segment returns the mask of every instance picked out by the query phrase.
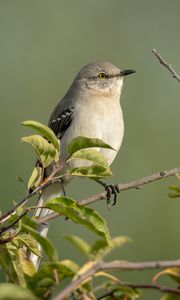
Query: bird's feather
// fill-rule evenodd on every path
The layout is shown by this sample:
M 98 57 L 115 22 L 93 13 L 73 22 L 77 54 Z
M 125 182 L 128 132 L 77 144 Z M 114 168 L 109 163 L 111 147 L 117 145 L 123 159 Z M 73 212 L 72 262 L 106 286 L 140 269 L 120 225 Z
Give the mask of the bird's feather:
M 53 131 L 59 140 L 60 139 L 61 139 L 65 132 L 69 127 L 72 121 L 73 115 L 74 107 L 68 107 L 62 112 L 61 113 L 57 118 L 50 121 L 49 126 Z

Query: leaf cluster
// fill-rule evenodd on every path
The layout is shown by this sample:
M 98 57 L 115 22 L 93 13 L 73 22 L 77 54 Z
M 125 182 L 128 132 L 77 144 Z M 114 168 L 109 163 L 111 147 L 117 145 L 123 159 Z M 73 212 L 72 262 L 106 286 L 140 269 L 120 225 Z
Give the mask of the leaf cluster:
M 15 210 L 10 212 L 7 216 L 0 224 L 0 262 L 1 268 L 6 276 L 8 282 L 0 284 L 0 300 L 45 300 L 52 299 L 53 295 L 59 288 L 62 289 L 67 282 L 73 281 L 85 274 L 91 267 L 104 260 L 109 253 L 115 249 L 121 247 L 132 240 L 125 236 L 118 236 L 111 239 L 106 221 L 98 212 L 91 208 L 81 205 L 78 201 L 67 196 L 62 196 L 49 200 L 44 204 L 44 208 L 51 210 L 60 216 L 64 216 L 74 222 L 84 226 L 100 238 L 91 245 L 77 235 L 66 235 L 64 238 L 83 254 L 85 258 L 85 263 L 81 266 L 76 262 L 68 258 L 62 260 L 57 252 L 56 248 L 50 239 L 41 235 L 38 231 L 39 219 L 31 214 L 35 207 L 29 207 L 24 205 L 27 201 L 22 202 Z M 26 121 L 22 124 L 35 130 L 39 133 L 24 137 L 23 136 L 22 141 L 31 145 L 37 156 L 37 163 L 31 174 L 27 185 L 29 189 L 40 192 L 47 183 L 51 184 L 64 176 L 76 176 L 88 178 L 95 180 L 110 177 L 112 173 L 105 158 L 99 150 L 103 148 L 109 149 L 115 151 L 111 146 L 98 139 L 79 136 L 72 140 L 68 147 L 68 151 L 69 155 L 65 161 L 61 161 L 61 147 L 60 142 L 50 128 L 36 121 Z M 109 272 L 99 271 L 94 276 L 82 281 L 72 295 L 66 299 L 89 300 L 103 299 L 106 300 L 114 299 L 131 300 L 141 298 L 142 294 L 141 290 L 132 285 L 123 283 L 119 278 Z M 152 281 L 155 285 L 161 276 L 170 276 L 179 286 L 180 282 L 180 268 L 168 268 L 155 275 Z M 178 186 L 171 186 L 169 196 L 173 198 L 180 196 L 180 190 Z M 180 299 L 180 297 L 171 293 L 164 293 L 161 300 L 169 300 Z M 33 264 L 30 254 L 33 254 L 43 260 L 39 267 Z M 50 177 L 44 178 L 45 171 L 48 167 L 51 171 Z M 84 164 L 74 164 L 75 161 L 82 161 Z

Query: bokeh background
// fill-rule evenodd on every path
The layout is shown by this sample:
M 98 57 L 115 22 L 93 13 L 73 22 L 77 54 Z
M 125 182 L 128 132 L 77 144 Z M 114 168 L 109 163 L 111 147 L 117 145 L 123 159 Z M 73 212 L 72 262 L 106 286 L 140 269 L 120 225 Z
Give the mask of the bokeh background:
M 13 201 L 20 199 L 25 193 L 25 188 L 15 179 L 19 175 L 27 181 L 34 163 L 35 156 L 29 145 L 20 144 L 20 137 L 32 133 L 20 125 L 23 120 L 32 119 L 47 123 L 49 115 L 57 102 L 64 94 L 79 69 L 88 62 L 99 60 L 107 60 L 122 68 L 133 68 L 138 72 L 125 80 L 121 101 L 124 113 L 125 127 L 125 136 L 121 150 L 112 166 L 113 176 L 112 181 L 116 183 L 130 181 L 147 175 L 157 171 L 176 167 L 180 165 L 179 118 L 180 104 L 180 85 L 159 63 L 150 51 L 155 47 L 180 73 L 180 0 L 169 1 L 165 0 L 114 0 L 110 1 L 104 0 L 61 0 L 0 0 L 0 133 L 1 207 L 3 211 L 11 207 Z M 179 182 L 174 178 L 150 184 L 142 189 L 122 192 L 116 205 L 110 212 L 103 202 L 92 205 L 105 217 L 112 236 L 127 235 L 132 238 L 133 242 L 114 252 L 108 259 L 124 259 L 134 261 L 179 259 L 180 239 L 179 232 L 180 220 L 179 216 L 180 200 L 168 199 L 168 185 Z M 96 239 L 96 236 L 80 226 L 60 218 L 51 225 L 50 236 L 59 249 L 60 257 L 78 260 L 83 263 L 84 259 L 68 242 L 63 240 L 63 234 L 77 234 L 92 242 Z M 68 188 L 68 194 L 76 199 L 81 199 L 101 191 L 100 187 L 88 180 L 75 179 Z M 127 272 L 120 275 L 121 279 L 141 283 L 149 282 L 154 272 Z M 160 295 L 156 292 L 145 292 L 143 299 L 159 299 Z

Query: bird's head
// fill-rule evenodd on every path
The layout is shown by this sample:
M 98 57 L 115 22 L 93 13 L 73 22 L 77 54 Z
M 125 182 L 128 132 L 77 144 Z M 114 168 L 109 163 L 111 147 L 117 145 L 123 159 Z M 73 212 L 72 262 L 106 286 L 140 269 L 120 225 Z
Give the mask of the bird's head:
M 113 91 L 118 93 L 116 94 L 120 94 L 122 88 L 124 75 L 125 76 L 136 72 L 133 70 L 121 70 L 112 64 L 108 62 L 98 62 L 94 63 L 90 63 L 86 65 L 80 70 L 75 79 L 75 81 L 78 81 L 80 85 L 88 89 L 93 90 L 97 92 L 108 92 Z

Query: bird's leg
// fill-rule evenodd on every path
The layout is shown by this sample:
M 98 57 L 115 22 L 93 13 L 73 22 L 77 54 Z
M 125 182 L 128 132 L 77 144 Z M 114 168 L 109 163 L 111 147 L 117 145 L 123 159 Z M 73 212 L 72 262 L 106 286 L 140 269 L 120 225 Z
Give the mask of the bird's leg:
M 117 195 L 120 191 L 117 185 L 115 184 L 108 184 L 98 179 L 97 178 L 96 182 L 103 186 L 105 188 L 107 201 L 107 205 L 110 210 L 111 208 L 111 197 L 113 194 L 113 200 L 112 205 L 113 207 L 116 203 L 117 197 Z

